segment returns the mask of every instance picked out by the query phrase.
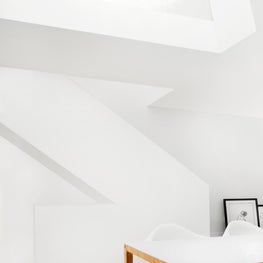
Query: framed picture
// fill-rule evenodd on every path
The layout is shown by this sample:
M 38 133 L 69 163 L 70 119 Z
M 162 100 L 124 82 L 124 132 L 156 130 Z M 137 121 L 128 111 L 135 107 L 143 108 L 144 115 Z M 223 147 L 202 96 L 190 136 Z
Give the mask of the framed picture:
M 261 228 L 263 228 L 263 205 L 258 205 L 259 220 L 260 224 L 259 222 Z
M 257 226 L 261 226 L 259 225 L 259 221 L 258 202 L 256 198 L 250 198 L 246 199 L 224 199 L 224 203 L 225 221 L 226 226 L 232 221 L 239 220 L 248 222 Z

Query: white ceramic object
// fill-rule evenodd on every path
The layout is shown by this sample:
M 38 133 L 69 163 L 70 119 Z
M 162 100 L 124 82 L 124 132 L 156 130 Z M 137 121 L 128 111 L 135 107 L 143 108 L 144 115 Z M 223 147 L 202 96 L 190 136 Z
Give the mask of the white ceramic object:
M 262 236 L 263 239 L 263 229 L 260 228 L 252 224 L 242 221 L 233 221 L 229 223 L 223 235 L 223 237 L 234 236 L 240 235 L 244 235 L 255 236 L 253 235 Z
M 185 239 L 183 240 L 190 239 L 199 238 L 203 236 L 198 235 L 195 233 L 185 228 L 175 224 L 161 224 L 153 230 L 147 238 L 146 241 L 155 241 L 172 240 Z
M 233 221 L 227 227 L 223 236 L 219 237 L 208 237 L 199 235 L 187 229 L 175 224 L 166 224 L 160 225 L 153 230 L 145 241 L 142 242 L 128 243 L 132 246 L 166 262 L 171 263 L 183 262 L 188 263 L 194 262 L 199 263 L 250 263 L 263 262 L 263 230 L 256 226 L 245 222 Z

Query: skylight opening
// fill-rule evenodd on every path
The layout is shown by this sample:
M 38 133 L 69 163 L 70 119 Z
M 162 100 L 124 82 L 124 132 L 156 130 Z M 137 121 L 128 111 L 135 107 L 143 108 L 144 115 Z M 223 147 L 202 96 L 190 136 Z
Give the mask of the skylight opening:
M 211 20 L 212 18 L 211 10 L 210 5 L 210 0 L 104 0 L 108 2 L 108 3 L 117 4 L 121 6 L 140 8 L 150 10 L 172 14 L 177 14 L 199 18 L 207 19 Z

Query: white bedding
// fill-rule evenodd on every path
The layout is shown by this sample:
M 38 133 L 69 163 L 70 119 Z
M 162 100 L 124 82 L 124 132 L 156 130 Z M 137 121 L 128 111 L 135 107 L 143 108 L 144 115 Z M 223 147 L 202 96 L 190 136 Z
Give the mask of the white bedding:
M 234 235 L 232 235 L 229 230 L 226 235 L 222 237 L 205 237 L 194 234 L 188 234 L 190 233 L 187 229 L 184 237 L 182 229 L 179 226 L 179 239 L 174 235 L 166 239 L 164 237 L 160 239 L 163 230 L 155 230 L 155 233 L 150 235 L 151 237 L 145 241 L 137 242 L 132 242 L 126 243 L 129 245 L 148 254 L 168 263 L 250 263 L 263 262 L 263 232 L 260 228 L 256 233 L 254 225 L 251 231 L 244 231 L 247 233 L 242 233 L 242 229 Z M 175 230 L 173 229 L 168 233 L 171 233 Z M 249 233 L 254 231 L 254 233 Z

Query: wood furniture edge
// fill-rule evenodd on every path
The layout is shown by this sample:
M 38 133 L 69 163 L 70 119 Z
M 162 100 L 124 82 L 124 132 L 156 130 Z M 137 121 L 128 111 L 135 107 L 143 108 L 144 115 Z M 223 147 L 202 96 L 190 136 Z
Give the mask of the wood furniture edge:
M 168 263 L 164 261 L 150 255 L 146 253 L 134 248 L 130 246 L 125 244 L 124 247 L 124 262 L 127 263 L 133 263 L 133 257 L 134 255 L 150 263 Z
M 150 263 L 168 263 L 166 262 L 161 260 L 148 254 L 141 251 L 125 244 L 124 247 L 124 262 L 127 263 L 133 263 L 133 257 L 134 255 Z M 259 263 L 263 263 L 263 262 L 259 262 Z

